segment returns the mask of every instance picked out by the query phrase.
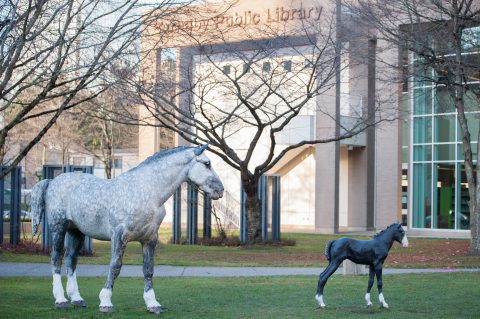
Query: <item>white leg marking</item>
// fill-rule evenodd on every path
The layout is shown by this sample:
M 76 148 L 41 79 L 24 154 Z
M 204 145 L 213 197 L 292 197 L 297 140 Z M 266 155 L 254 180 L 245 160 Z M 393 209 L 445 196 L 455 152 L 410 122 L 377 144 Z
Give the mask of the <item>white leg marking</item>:
M 100 307 L 113 307 L 113 305 L 111 302 L 112 290 L 110 289 L 103 288 L 100 293 L 99 295 L 100 303 Z
M 371 306 L 372 304 L 371 300 L 370 299 L 370 293 L 366 293 L 365 297 L 366 303 L 367 301 L 367 306 Z
M 55 303 L 58 304 L 66 302 L 68 302 L 64 295 L 64 291 L 61 280 L 61 275 L 59 274 L 53 274 L 53 294 L 55 299 Z
M 380 293 L 379 296 L 379 300 L 381 304 L 384 308 L 389 308 L 389 307 L 384 298 L 383 293 Z
M 161 307 L 160 303 L 156 300 L 155 294 L 153 288 L 143 293 L 143 297 L 147 308 L 160 307 Z
M 74 300 L 75 301 L 83 301 L 83 299 L 80 295 L 76 276 L 76 271 L 72 274 L 74 275 L 68 276 L 68 278 L 66 288 L 67 294 L 73 303 Z
M 323 308 L 325 307 L 325 304 L 323 300 L 323 295 L 318 295 L 318 293 L 315 297 L 315 298 L 317 301 L 320 307 Z
M 408 239 L 406 235 L 406 233 L 403 238 L 401 243 L 403 247 L 408 247 L 409 245 Z

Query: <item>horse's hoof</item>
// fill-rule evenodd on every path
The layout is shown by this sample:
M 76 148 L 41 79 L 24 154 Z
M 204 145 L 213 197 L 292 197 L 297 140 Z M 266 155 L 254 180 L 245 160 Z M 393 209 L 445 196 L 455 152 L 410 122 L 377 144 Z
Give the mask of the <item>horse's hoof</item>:
M 76 301 L 71 301 L 72 305 L 76 307 L 86 307 L 86 304 L 84 300 L 74 300 Z
M 365 306 L 368 308 L 369 308 L 373 306 L 373 305 L 374 304 L 370 303 Z
M 155 307 L 149 307 L 147 308 L 148 312 L 155 314 L 159 314 L 165 312 L 165 311 L 161 306 L 157 306 Z
M 113 313 L 114 311 L 114 307 L 112 306 L 100 306 L 99 309 L 101 313 Z
M 55 308 L 59 309 L 63 309 L 71 307 L 69 306 L 71 305 L 67 302 L 58 302 L 60 303 L 55 303 Z
M 383 308 L 388 309 L 389 307 L 389 305 L 387 304 L 381 304 L 380 308 Z

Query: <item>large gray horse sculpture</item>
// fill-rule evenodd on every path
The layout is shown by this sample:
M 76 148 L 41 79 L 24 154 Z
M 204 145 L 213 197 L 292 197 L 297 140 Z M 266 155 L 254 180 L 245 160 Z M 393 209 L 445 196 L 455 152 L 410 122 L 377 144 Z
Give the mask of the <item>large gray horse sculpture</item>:
M 101 179 L 89 174 L 68 173 L 62 174 L 52 180 L 44 180 L 35 185 L 32 192 L 32 211 L 34 218 L 34 232 L 38 231 L 38 226 L 42 213 L 46 214 L 53 241 L 51 257 L 55 306 L 61 308 L 69 306 L 61 281 L 62 252 L 65 236 L 69 237 L 65 253 L 65 261 L 67 269 L 67 278 L 66 290 L 72 304 L 78 306 L 86 306 L 79 292 L 76 276 L 77 255 L 83 244 L 85 235 L 102 240 L 111 240 L 111 260 L 107 280 L 99 295 L 101 312 L 113 312 L 111 299 L 114 282 L 121 270 L 123 256 L 127 243 L 131 241 L 138 241 L 142 244 L 143 254 L 143 269 L 145 282 L 143 296 L 148 311 L 157 314 L 164 310 L 156 299 L 152 283 L 154 264 L 153 259 L 158 237 L 158 229 L 166 213 L 163 204 L 179 187 L 185 181 L 191 181 L 215 200 L 223 196 L 223 185 L 204 152 L 207 145 L 195 147 L 179 147 L 158 152 L 145 160 L 141 164 L 116 178 L 109 180 Z

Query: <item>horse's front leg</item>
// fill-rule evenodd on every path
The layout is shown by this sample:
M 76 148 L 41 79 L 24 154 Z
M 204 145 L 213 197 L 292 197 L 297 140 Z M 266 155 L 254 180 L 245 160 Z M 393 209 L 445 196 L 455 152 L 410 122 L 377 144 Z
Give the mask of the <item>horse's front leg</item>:
M 379 296 L 379 300 L 381 304 L 381 306 L 385 308 L 389 308 L 389 307 L 384 298 L 382 291 L 383 284 L 382 279 L 382 269 L 383 265 L 381 264 L 375 266 L 375 271 L 377 279 L 377 285 Z
M 153 287 L 153 282 L 152 282 L 154 270 L 154 257 L 155 249 L 157 242 L 157 237 L 155 239 L 148 241 L 142 243 L 143 255 L 143 264 L 144 282 L 145 280 L 143 297 L 148 311 L 152 313 L 157 314 L 164 312 L 164 311 L 160 304 L 156 299 Z
M 111 302 L 112 291 L 115 280 L 119 274 L 122 266 L 122 261 L 125 249 L 128 241 L 125 235 L 125 231 L 122 227 L 116 230 L 112 238 L 111 245 L 111 259 L 108 276 L 105 284 L 99 295 L 100 303 L 99 308 L 102 313 L 114 312 L 113 304 Z
M 372 305 L 372 303 L 370 299 L 370 294 L 372 286 L 373 286 L 375 274 L 375 269 L 373 265 L 370 265 L 369 270 L 369 279 L 368 283 L 367 292 L 365 296 L 365 299 L 367 303 L 367 307 L 368 307 Z

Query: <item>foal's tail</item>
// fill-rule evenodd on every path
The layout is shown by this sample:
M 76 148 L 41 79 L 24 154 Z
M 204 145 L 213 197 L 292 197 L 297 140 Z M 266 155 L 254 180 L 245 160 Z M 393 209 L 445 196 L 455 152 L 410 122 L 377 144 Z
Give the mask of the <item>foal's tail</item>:
M 48 185 L 51 180 L 50 179 L 46 179 L 39 182 L 33 187 L 32 191 L 31 202 L 32 224 L 32 231 L 34 235 L 37 234 L 40 223 L 45 210 L 45 193 L 47 189 Z
M 332 241 L 327 242 L 327 244 L 326 244 L 324 253 L 328 261 L 332 260 L 331 259 L 331 247 L 334 241 L 335 240 L 330 240 Z

